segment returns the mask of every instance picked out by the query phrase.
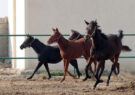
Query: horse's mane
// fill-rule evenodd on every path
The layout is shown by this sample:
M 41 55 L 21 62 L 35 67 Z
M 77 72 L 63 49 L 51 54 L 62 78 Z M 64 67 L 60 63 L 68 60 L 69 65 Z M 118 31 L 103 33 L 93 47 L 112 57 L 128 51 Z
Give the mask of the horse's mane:
M 97 31 L 101 36 L 102 38 L 108 40 L 107 34 L 106 36 L 104 33 L 103 34 L 101 29 L 97 29 Z
M 40 41 L 40 40 L 36 38 L 35 40 L 35 44 L 38 44 L 39 48 L 40 46 L 41 48 L 47 46 L 45 44 Z

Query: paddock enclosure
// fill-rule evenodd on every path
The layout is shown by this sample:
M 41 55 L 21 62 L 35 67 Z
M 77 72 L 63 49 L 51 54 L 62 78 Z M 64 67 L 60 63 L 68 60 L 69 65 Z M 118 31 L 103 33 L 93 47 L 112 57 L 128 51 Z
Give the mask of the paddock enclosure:
M 128 71 L 133 72 L 135 71 L 134 67 L 135 55 L 135 48 L 134 50 L 135 44 L 135 40 L 134 42 L 135 34 L 134 30 L 135 22 L 134 24 L 135 19 L 134 4 L 135 0 L 122 1 L 124 0 L 108 0 L 101 0 L 103 1 L 95 0 L 84 0 L 86 1 L 78 0 L 59 0 L 55 1 L 47 0 L 9 0 L 9 34 L 12 36 L 9 36 L 10 40 L 10 44 L 9 42 L 11 48 L 9 49 L 11 57 L 16 58 L 28 58 L 26 59 L 13 59 L 12 62 L 12 67 L 17 69 L 20 70 L 33 70 L 37 64 L 38 61 L 35 59 L 28 59 L 30 58 L 37 57 L 36 53 L 31 49 L 33 48 L 28 48 L 24 50 L 20 50 L 20 44 L 24 41 L 25 37 L 25 33 L 28 33 L 32 35 L 40 40 L 45 44 L 47 40 L 52 32 L 52 27 L 58 27 L 60 32 L 64 35 L 68 35 L 70 34 L 71 29 L 74 29 L 78 31 L 83 34 L 85 34 L 85 30 L 86 26 L 84 22 L 84 19 L 88 21 L 90 21 L 96 19 L 101 27 L 102 31 L 107 34 L 118 34 L 118 30 L 121 29 L 123 30 L 125 35 L 123 39 L 123 44 L 130 46 L 132 50 L 132 52 L 122 52 L 121 55 L 127 58 L 121 58 L 119 59 L 122 71 Z M 63 71 L 63 62 L 58 63 L 60 64 L 53 65 L 49 64 L 50 70 L 58 70 Z M 79 59 L 78 58 L 79 68 L 83 71 L 86 63 L 84 59 L 83 58 Z M 106 65 L 106 70 L 110 69 L 111 62 L 107 60 Z M 68 69 L 73 70 L 72 66 Z M 44 70 L 44 67 L 41 69 L 39 70 Z M 68 36 L 64 37 L 68 38 Z
M 0 95 L 102 95 L 100 94 L 107 95 L 135 95 L 135 1 L 133 0 L 8 0 L 8 16 L 4 19 L 0 19 L 0 80 Z M 42 43 L 47 44 L 48 39 L 52 33 L 52 28 L 58 28 L 60 32 L 64 35 L 65 39 L 69 37 L 71 33 L 71 29 L 77 30 L 79 32 L 84 35 L 86 34 L 86 25 L 84 20 L 91 21 L 96 19 L 103 33 L 108 34 L 118 34 L 118 30 L 124 30 L 124 37 L 122 41 L 123 45 L 129 46 L 132 50 L 131 52 L 122 52 L 119 59 L 120 67 L 120 75 L 116 76 L 112 75 L 109 86 L 106 86 L 107 75 L 111 69 L 112 62 L 106 61 L 104 74 L 101 78 L 104 82 L 99 84 L 94 91 L 93 87 L 95 80 L 93 77 L 84 82 L 81 80 L 84 78 L 84 74 L 78 79 L 74 79 L 69 76 L 67 76 L 66 80 L 62 83 L 60 83 L 62 76 L 56 73 L 58 72 L 63 73 L 63 60 L 57 64 L 49 64 L 49 68 L 52 75 L 52 77 L 49 81 L 47 78 L 47 74 L 45 68 L 42 66 L 39 71 L 31 80 L 26 80 L 34 70 L 38 64 L 37 55 L 32 48 L 28 48 L 23 50 L 20 49 L 20 46 L 26 38 L 27 34 L 39 39 Z M 86 63 L 85 59 L 82 57 L 77 59 L 79 68 L 83 74 L 85 69 Z M 69 69 L 72 73 L 76 74 L 73 67 L 69 65 Z M 10 63 L 12 64 L 5 64 Z

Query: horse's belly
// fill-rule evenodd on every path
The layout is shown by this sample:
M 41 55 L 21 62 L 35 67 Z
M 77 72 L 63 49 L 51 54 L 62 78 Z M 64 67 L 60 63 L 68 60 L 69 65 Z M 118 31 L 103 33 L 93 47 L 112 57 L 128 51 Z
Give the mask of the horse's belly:
M 78 58 L 82 56 L 82 53 L 77 52 L 73 52 L 69 54 L 62 54 L 62 58 L 67 59 L 74 59 Z

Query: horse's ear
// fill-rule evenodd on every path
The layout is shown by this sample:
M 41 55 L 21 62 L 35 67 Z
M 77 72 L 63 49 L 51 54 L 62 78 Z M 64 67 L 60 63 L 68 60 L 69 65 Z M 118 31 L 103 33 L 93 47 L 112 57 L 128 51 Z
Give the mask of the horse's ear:
M 73 33 L 76 33 L 78 31 L 71 29 L 72 34 Z
M 87 26 L 89 23 L 89 21 L 88 23 L 85 19 L 84 21 L 86 24 Z
M 100 27 L 97 22 L 97 19 L 94 21 L 98 28 L 99 27 Z
M 56 31 L 54 30 L 56 29 L 52 28 L 53 31 Z
M 27 37 L 30 38 L 35 38 L 31 36 L 32 35 L 27 34 Z
M 94 22 L 97 24 L 97 18 Z
M 71 32 L 74 33 L 76 31 L 72 29 L 71 28 Z
M 27 37 L 31 37 L 29 36 L 31 35 L 27 34 L 26 33 Z
M 59 32 L 58 28 L 56 28 L 56 31 Z

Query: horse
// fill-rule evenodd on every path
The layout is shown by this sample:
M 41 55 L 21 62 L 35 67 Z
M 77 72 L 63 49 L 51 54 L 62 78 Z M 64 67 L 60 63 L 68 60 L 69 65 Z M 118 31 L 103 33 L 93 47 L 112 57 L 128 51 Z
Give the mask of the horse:
M 64 81 L 66 77 L 66 73 L 68 73 L 71 77 L 75 78 L 75 76 L 68 71 L 68 69 L 69 61 L 80 57 L 83 56 L 84 56 L 84 57 L 86 61 L 87 62 L 88 62 L 90 55 L 89 48 L 90 50 L 91 45 L 90 41 L 86 42 L 85 42 L 84 38 L 82 38 L 78 40 L 72 41 L 65 39 L 59 31 L 57 27 L 56 29 L 53 28 L 52 30 L 53 32 L 51 36 L 50 37 L 47 42 L 48 44 L 57 43 L 60 50 L 60 53 L 62 57 L 64 64 L 64 75 L 61 81 L 62 82 Z M 91 72 L 92 72 L 91 66 L 90 68 Z M 90 78 L 89 74 L 88 77 Z M 87 44 L 88 43 L 90 44 Z
M 70 34 L 69 40 L 77 40 L 84 37 L 87 38 L 85 36 L 81 34 L 77 31 L 72 29 L 71 32 L 71 36 Z M 114 74 L 117 75 L 119 74 L 119 67 L 118 65 L 116 69 L 115 67 Z M 94 69 L 94 73 L 96 73 L 96 62 L 94 62 L 94 67 L 95 65 Z M 125 46 L 122 46 L 122 48 L 123 50 Z M 111 59 L 110 61 L 112 61 Z M 127 48 L 128 48 L 128 47 L 127 46 Z
M 48 63 L 55 64 L 56 64 L 62 60 L 62 58 L 60 54 L 60 50 L 59 50 L 58 46 L 49 46 L 44 44 L 37 39 L 29 35 L 27 35 L 27 39 L 21 44 L 20 48 L 23 49 L 29 47 L 29 48 L 32 47 L 38 56 L 38 60 L 39 62 L 37 66 L 31 76 L 28 78 L 26 79 L 32 79 L 32 78 L 34 75 L 43 64 L 44 64 L 45 67 L 47 71 L 48 75 L 48 79 L 52 78 L 51 77 L 50 71 L 49 70 Z M 78 78 L 82 75 L 79 70 L 77 62 L 77 60 L 73 59 L 75 60 L 71 60 L 70 63 L 76 70 L 78 77 Z
M 122 50 L 125 51 L 131 51 L 131 50 L 128 46 L 124 45 L 122 45 L 123 31 L 121 30 L 119 31 L 119 35 L 115 35 L 111 34 L 112 35 L 104 35 L 106 34 L 102 33 L 102 30 L 98 28 L 100 27 L 97 23 L 97 21 L 91 21 L 90 23 L 86 21 L 85 20 L 86 26 L 87 24 L 86 31 L 87 35 L 86 40 L 91 39 L 92 41 L 92 45 L 93 49 L 92 47 L 90 51 L 91 54 L 90 59 L 87 66 L 89 67 L 90 66 L 92 62 L 92 60 L 93 56 L 95 60 L 99 62 L 97 69 L 96 76 L 95 74 L 96 82 L 94 85 L 94 87 L 95 89 L 97 85 L 101 82 L 103 82 L 100 78 L 104 70 L 105 65 L 105 61 L 109 59 L 113 62 L 110 73 L 109 74 L 108 78 L 106 84 L 107 82 L 107 86 L 109 86 L 109 83 L 112 73 L 115 69 L 115 67 L 119 68 L 119 66 L 118 59 L 120 54 Z M 119 69 L 118 72 L 119 74 Z M 87 69 L 88 71 L 88 68 Z
M 69 40 L 73 41 L 78 40 L 82 38 L 83 38 L 85 42 L 85 36 L 81 34 L 77 31 L 72 29 L 71 32 L 71 36 L 70 34 Z M 96 61 L 94 59 L 94 71 L 93 69 L 95 75 L 96 72 L 96 69 L 97 65 Z M 85 81 L 88 79 L 86 78 L 84 79 L 82 80 Z M 85 43 L 89 45 L 91 44 L 87 43 Z M 90 45 L 90 47 L 91 47 L 91 46 Z

